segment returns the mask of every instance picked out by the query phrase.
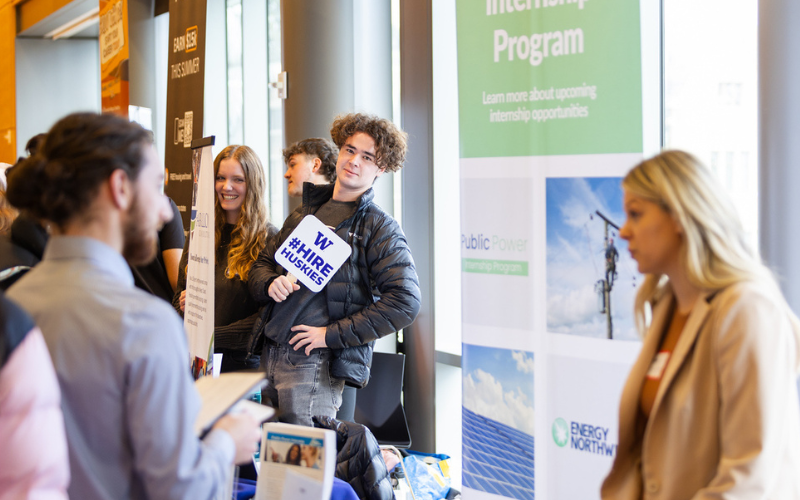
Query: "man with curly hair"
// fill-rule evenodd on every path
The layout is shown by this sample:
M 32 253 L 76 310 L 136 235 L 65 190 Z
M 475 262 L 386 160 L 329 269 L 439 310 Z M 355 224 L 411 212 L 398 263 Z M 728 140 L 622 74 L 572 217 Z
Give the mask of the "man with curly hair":
M 374 203 L 373 183 L 386 172 L 395 172 L 401 168 L 405 158 L 407 136 L 390 121 L 366 114 L 348 114 L 336 118 L 331 129 L 332 139 L 339 149 L 335 183 L 327 185 L 304 184 L 303 204 L 288 217 L 277 237 L 270 241 L 253 265 L 249 282 L 250 291 L 256 301 L 267 304 L 263 318 L 268 320 L 258 328 L 252 349 L 256 353 L 263 342 L 262 365 L 267 371 L 268 387 L 263 392 L 281 412 L 282 421 L 310 426 L 314 415 L 335 416 L 340 405 L 344 384 L 362 388 L 368 382 L 374 341 L 411 324 L 420 309 L 420 289 L 413 259 L 404 235 L 397 222 Z M 277 250 L 305 216 L 312 213 L 351 246 L 352 253 L 321 292 L 315 293 L 295 281 L 274 259 Z
M 310 138 L 295 143 L 282 151 L 287 168 L 284 178 L 289 182 L 287 188 L 290 197 L 302 197 L 304 183 L 309 182 L 316 185 L 333 183 L 336 178 L 336 172 L 337 150 L 331 141 L 320 138 Z

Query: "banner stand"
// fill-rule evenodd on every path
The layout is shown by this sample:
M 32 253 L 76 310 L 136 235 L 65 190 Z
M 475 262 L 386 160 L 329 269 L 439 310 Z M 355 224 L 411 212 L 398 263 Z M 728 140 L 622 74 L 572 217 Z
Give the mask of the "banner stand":
M 600 485 L 611 467 L 617 448 L 619 395 L 640 346 L 631 308 L 641 278 L 618 231 L 623 223 L 621 177 L 642 159 L 657 100 L 650 81 L 654 29 L 651 3 L 638 0 L 512 2 L 489 0 L 482 2 L 456 2 L 459 116 L 461 209 L 463 448 L 462 492 L 465 500 L 530 499 L 566 500 L 599 498 Z M 646 59 L 649 78 L 642 77 Z
M 214 348 L 215 268 L 215 197 L 212 147 L 215 142 L 215 137 L 212 136 L 191 141 L 193 182 L 191 219 L 189 232 L 188 261 L 184 322 L 188 343 L 192 375 L 197 379 L 212 372 Z

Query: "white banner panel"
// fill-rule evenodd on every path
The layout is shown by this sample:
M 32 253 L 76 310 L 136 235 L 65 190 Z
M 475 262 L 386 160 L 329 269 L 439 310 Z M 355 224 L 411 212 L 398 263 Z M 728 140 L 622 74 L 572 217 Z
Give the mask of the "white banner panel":
M 644 99 L 654 99 L 652 78 L 643 78 L 643 68 L 658 70 L 649 62 L 659 51 L 648 49 L 646 64 L 641 47 L 653 45 L 641 33 L 658 32 L 657 17 L 641 0 L 609 0 L 521 1 L 487 0 L 456 3 L 458 52 L 461 218 L 463 368 L 463 492 L 466 500 L 497 498 L 567 500 L 599 498 L 599 489 L 616 451 L 617 417 L 621 387 L 640 345 L 632 320 L 633 297 L 641 278 L 617 230 L 623 223 L 621 176 L 642 159 L 645 144 L 651 144 L 657 117 Z
M 189 353 L 194 377 L 198 378 L 211 372 L 214 349 L 215 272 L 215 181 L 211 145 L 194 149 L 192 158 L 193 176 L 193 198 L 191 218 L 189 251 L 184 319 L 184 324 L 188 339 Z

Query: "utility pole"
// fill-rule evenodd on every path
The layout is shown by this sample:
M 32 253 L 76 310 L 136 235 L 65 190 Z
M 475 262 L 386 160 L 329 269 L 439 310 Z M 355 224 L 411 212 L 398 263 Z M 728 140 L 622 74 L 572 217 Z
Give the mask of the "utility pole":
M 605 278 L 601 280 L 604 303 L 604 310 L 607 322 L 607 339 L 613 339 L 613 329 L 611 313 L 611 292 L 613 285 L 615 271 L 615 267 L 610 269 L 611 264 L 612 266 L 615 262 L 608 263 L 609 255 L 609 236 L 608 238 L 609 225 L 619 231 L 619 226 L 613 222 L 599 211 L 594 212 L 604 221 L 604 257 L 606 268 Z M 615 255 L 610 258 L 615 259 Z M 613 253 L 617 253 L 615 249 Z

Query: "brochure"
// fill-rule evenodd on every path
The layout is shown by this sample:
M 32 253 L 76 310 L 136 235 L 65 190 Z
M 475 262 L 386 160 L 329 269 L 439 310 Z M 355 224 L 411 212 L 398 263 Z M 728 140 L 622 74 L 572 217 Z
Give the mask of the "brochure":
M 263 434 L 260 457 L 261 463 L 256 492 L 255 500 L 328 500 L 331 494 L 337 455 L 335 431 L 282 423 L 266 423 L 263 427 Z
M 195 423 L 195 431 L 198 436 L 203 437 L 217 420 L 226 413 L 240 400 L 252 391 L 262 386 L 265 378 L 265 373 L 261 371 L 253 372 L 242 371 L 221 374 L 218 378 L 202 377 L 194 383 L 202 401 L 202 406 Z M 265 405 L 264 409 L 270 414 L 262 419 L 269 418 L 275 411 Z

